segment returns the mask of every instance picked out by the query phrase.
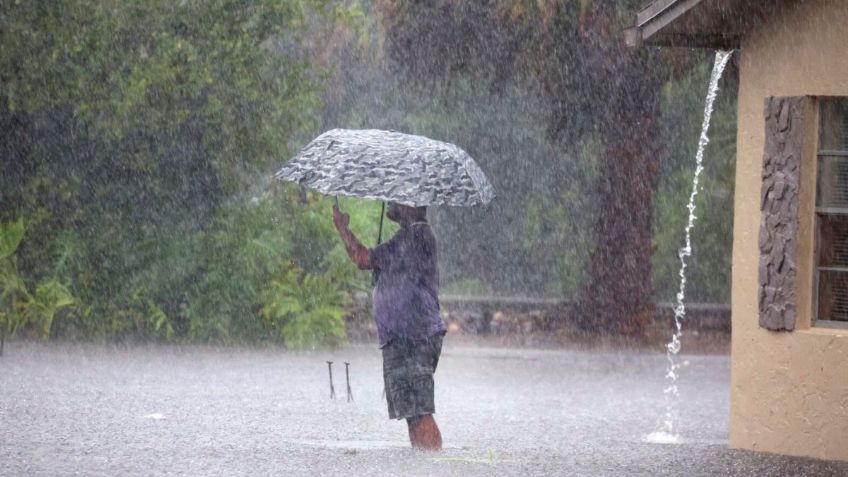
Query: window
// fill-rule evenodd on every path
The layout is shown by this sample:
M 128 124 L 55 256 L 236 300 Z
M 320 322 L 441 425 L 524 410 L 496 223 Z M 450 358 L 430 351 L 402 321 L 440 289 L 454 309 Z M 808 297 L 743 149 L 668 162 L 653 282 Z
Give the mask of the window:
M 822 326 L 848 328 L 848 98 L 822 98 L 820 102 L 819 137 L 817 159 L 818 165 L 816 193 L 816 242 L 814 326 Z

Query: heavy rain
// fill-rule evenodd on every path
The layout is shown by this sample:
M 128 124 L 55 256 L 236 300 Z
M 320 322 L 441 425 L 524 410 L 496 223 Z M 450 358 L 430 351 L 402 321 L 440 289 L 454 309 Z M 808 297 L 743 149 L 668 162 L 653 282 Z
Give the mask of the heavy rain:
M 750 260 L 735 258 L 734 221 L 761 221 L 740 215 L 737 195 L 737 155 L 745 89 L 742 74 L 745 35 L 796 11 L 776 0 L 755 8 L 733 1 L 474 0 L 391 1 L 381 0 L 2 1 L 0 13 L 0 475 L 848 475 L 845 452 L 769 445 L 769 437 L 747 439 L 746 392 L 730 379 L 750 356 L 731 344 L 731 320 L 743 319 L 763 325 L 768 272 L 758 251 Z M 836 380 L 836 391 L 808 391 L 823 420 L 847 419 L 848 379 Z M 761 270 L 753 317 L 736 317 L 742 269 Z M 827 333 L 845 352 L 845 314 L 820 321 L 837 324 Z M 794 304 L 779 311 L 790 325 L 763 336 L 794 334 Z M 816 8 L 848 17 L 837 1 L 815 0 Z M 848 155 L 848 133 L 842 146 L 824 147 L 831 156 Z M 779 113 L 781 140 L 792 132 L 785 111 Z M 848 132 L 848 108 L 835 103 L 844 127 Z M 784 197 L 757 190 L 755 201 Z

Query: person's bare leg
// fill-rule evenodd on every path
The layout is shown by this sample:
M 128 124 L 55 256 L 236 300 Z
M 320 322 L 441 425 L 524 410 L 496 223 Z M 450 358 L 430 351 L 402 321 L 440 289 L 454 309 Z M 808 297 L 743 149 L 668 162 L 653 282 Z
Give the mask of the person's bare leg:
M 438 427 L 431 413 L 413 418 L 407 419 L 409 430 L 410 440 L 413 447 L 425 450 L 432 450 L 434 451 L 442 449 L 442 438 Z
M 419 440 L 417 436 L 416 430 L 417 426 L 420 421 L 420 417 L 413 417 L 406 419 L 408 426 L 408 431 L 410 442 L 413 448 L 419 448 L 420 446 Z
M 426 448 L 433 451 L 441 450 L 442 446 L 442 437 L 438 426 L 432 414 L 427 415 L 422 417 L 420 424 L 424 426 L 423 433 L 425 434 L 424 438 L 426 442 Z

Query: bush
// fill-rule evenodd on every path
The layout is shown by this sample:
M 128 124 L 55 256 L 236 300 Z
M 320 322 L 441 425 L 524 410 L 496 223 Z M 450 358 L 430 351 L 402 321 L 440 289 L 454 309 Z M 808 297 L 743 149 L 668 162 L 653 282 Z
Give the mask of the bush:
M 66 286 L 55 276 L 47 277 L 36 283 L 34 292 L 31 291 L 23 277 L 19 274 L 15 258 L 15 253 L 23 239 L 25 228 L 21 219 L 0 226 L 0 334 L 4 340 L 6 335 L 14 336 L 18 330 L 29 325 L 33 326 L 42 338 L 49 337 L 55 316 L 59 310 L 75 304 L 76 300 Z
M 336 346 L 346 342 L 346 332 L 344 320 L 345 311 L 341 286 L 330 274 L 311 274 L 299 268 L 291 268 L 280 273 L 271 280 L 261 296 L 262 308 L 260 312 L 266 326 L 270 329 L 289 347 L 298 348 L 320 345 Z

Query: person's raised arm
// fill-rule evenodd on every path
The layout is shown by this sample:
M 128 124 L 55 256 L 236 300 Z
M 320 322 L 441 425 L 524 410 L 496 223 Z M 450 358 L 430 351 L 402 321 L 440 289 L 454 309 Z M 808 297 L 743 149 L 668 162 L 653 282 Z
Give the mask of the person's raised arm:
M 350 258 L 359 269 L 372 269 L 373 265 L 371 255 L 368 249 L 360 243 L 353 233 L 349 229 L 349 215 L 341 212 L 335 204 L 333 207 L 333 221 L 345 245 L 346 250 Z

